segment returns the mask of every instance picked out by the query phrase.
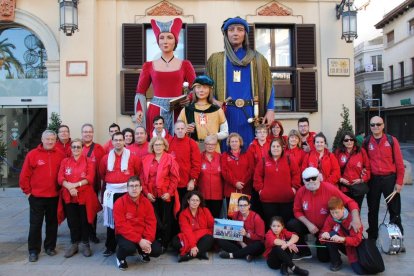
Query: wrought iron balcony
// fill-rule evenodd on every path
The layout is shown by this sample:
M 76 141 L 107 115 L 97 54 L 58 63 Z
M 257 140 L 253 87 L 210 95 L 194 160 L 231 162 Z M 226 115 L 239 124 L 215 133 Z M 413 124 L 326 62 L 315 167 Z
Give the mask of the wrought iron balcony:
M 358 66 L 360 67 L 356 67 L 354 73 L 355 75 L 359 75 L 360 74 L 374 72 L 379 71 L 383 71 L 383 67 L 377 68 L 377 66 L 374 66 L 370 68 L 366 66 Z
M 413 89 L 414 89 L 414 80 L 413 75 L 409 75 L 402 78 L 396 79 L 393 80 L 388 82 L 382 83 L 382 93 L 386 94 L 390 94 L 408 90 Z

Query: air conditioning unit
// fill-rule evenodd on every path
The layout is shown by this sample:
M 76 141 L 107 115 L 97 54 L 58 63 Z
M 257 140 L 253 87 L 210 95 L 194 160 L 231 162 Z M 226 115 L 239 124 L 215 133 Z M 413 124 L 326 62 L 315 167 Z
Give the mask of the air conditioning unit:
M 369 64 L 365 65 L 365 71 L 367 72 L 371 72 L 375 69 L 374 68 L 373 64 Z

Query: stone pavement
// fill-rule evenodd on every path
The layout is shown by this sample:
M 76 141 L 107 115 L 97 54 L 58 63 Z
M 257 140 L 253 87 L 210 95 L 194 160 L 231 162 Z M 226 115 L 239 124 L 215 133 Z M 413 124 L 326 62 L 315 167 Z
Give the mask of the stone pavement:
M 193 260 L 186 263 L 177 264 L 177 255 L 170 251 L 158 258 L 152 258 L 151 262 L 147 264 L 136 262 L 133 257 L 127 259 L 130 268 L 125 272 L 118 270 L 114 256 L 106 258 L 101 255 L 104 250 L 105 228 L 100 224 L 98 228 L 98 236 L 101 240 L 100 244 L 91 244 L 94 255 L 88 259 L 79 254 L 69 259 L 63 258 L 64 252 L 70 241 L 68 228 L 66 221 L 60 226 L 58 234 L 57 255 L 49 258 L 43 251 L 39 256 L 39 261 L 35 263 L 28 263 L 27 242 L 29 212 L 27 199 L 18 188 L 8 188 L 0 191 L 0 276 L 17 275 L 38 275 L 42 276 L 53 275 L 97 275 L 101 276 L 110 275 L 166 275 L 170 276 L 177 275 L 183 276 L 188 275 L 212 275 L 216 276 L 223 275 L 229 276 L 236 275 L 272 275 L 279 274 L 278 270 L 270 270 L 262 258 L 249 263 L 243 260 L 221 260 L 216 253 L 209 253 L 210 260 L 205 261 Z M 414 231 L 412 231 L 414 224 L 414 188 L 412 185 L 404 187 L 402 194 L 402 219 L 405 230 L 405 242 L 407 253 L 396 255 L 382 255 L 387 269 L 380 275 L 414 275 L 414 270 L 411 266 L 414 262 Z M 315 258 L 296 262 L 299 266 L 309 270 L 311 275 L 352 275 L 352 271 L 348 265 L 344 265 L 341 271 L 335 273 L 329 271 L 329 264 L 319 263 Z M 413 164 L 414 150 L 410 145 L 409 149 L 403 149 L 404 157 Z M 364 201 L 362 211 L 362 219 L 366 229 L 367 223 L 367 212 L 366 201 Z M 381 222 L 385 211 L 385 203 L 381 203 L 380 218 Z M 347 263 L 343 255 L 343 262 Z

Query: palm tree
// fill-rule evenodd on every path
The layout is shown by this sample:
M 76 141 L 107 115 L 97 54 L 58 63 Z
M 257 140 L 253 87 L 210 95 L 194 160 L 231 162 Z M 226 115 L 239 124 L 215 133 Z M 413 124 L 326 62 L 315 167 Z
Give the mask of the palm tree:
M 13 50 L 17 48 L 14 44 L 7 42 L 8 38 L 6 38 L 1 41 L 0 42 L 0 69 L 3 65 L 4 67 L 8 73 L 7 78 L 13 78 L 12 68 L 16 68 L 15 69 L 17 73 L 17 77 L 23 75 L 24 71 L 22 65 L 19 60 L 15 57 L 12 51 Z

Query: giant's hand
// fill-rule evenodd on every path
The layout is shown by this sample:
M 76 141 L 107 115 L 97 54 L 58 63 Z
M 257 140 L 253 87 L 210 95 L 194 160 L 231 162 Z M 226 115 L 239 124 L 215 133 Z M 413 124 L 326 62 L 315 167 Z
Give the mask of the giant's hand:
M 264 117 L 263 124 L 264 124 L 269 127 L 270 127 L 270 126 L 274 120 L 275 119 L 275 115 L 273 110 L 267 110 L 267 111 Z
M 137 111 L 136 114 L 136 122 L 139 124 L 141 124 L 143 120 L 143 112 L 141 111 Z

